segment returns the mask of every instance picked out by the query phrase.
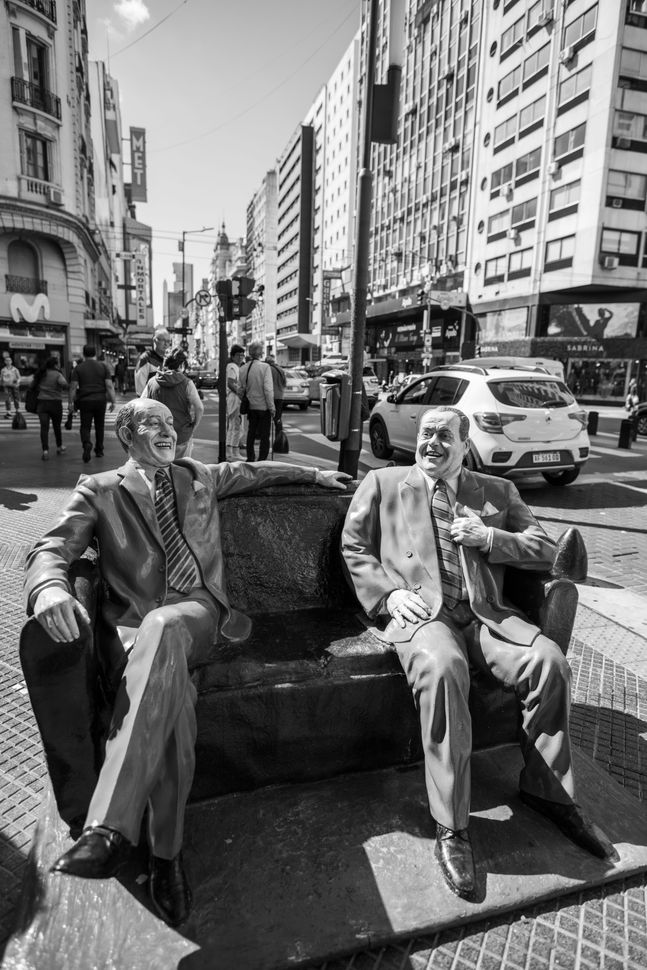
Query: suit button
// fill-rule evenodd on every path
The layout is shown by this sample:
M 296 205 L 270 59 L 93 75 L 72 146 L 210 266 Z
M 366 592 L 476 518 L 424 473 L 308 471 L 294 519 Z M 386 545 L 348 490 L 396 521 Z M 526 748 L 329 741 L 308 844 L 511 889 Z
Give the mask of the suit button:
M 163 603 L 163 597 L 157 597 L 156 599 L 156 603 L 159 605 Z
M 165 571 L 165 567 L 161 566 L 158 568 L 158 572 L 160 573 L 164 573 Z
M 421 588 L 421 584 L 414 584 L 413 586 L 413 590 L 415 591 L 419 591 Z
M 413 554 L 413 552 L 411 551 L 406 551 L 405 555 L 406 555 L 407 558 L 412 558 Z
M 494 602 L 494 597 L 490 595 L 489 594 L 486 598 L 487 602 L 490 603 Z

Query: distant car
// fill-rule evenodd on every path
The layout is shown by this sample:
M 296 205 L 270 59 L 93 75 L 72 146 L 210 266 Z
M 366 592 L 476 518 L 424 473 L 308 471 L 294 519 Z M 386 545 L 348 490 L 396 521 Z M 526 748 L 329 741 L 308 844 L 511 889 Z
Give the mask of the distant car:
M 293 367 L 295 368 L 283 368 L 286 379 L 286 385 L 284 391 L 283 399 L 284 405 L 295 404 L 302 410 L 306 409 L 310 401 L 310 379 L 305 369 Z
M 210 372 L 203 372 L 198 375 L 197 386 L 202 389 L 217 389 L 219 385 L 218 373 L 214 371 Z
M 590 443 L 587 431 L 588 415 L 579 405 L 563 381 L 547 372 L 522 369 L 460 365 L 438 367 L 399 392 L 390 394 L 373 409 L 369 426 L 371 448 L 376 457 L 388 460 L 396 449 L 410 453 L 415 453 L 418 421 L 422 411 L 437 405 L 456 406 L 470 418 L 470 448 L 465 463 L 471 469 L 501 476 L 527 475 L 540 472 L 551 485 L 564 486 L 576 480 L 590 453 Z

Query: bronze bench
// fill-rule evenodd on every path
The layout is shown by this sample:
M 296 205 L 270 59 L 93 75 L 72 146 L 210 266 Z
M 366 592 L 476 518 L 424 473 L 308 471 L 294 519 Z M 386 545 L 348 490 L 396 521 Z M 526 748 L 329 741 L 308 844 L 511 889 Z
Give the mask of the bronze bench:
M 319 779 L 346 772 L 414 762 L 421 757 L 418 720 L 411 695 L 395 653 L 375 639 L 364 627 L 358 606 L 344 579 L 339 548 L 340 532 L 351 494 L 295 486 L 268 489 L 220 503 L 223 545 L 231 603 L 254 618 L 252 637 L 244 644 L 215 644 L 213 661 L 192 671 L 198 694 L 197 762 L 193 800 L 278 783 Z M 110 712 L 110 679 L 90 638 L 53 653 L 50 639 L 33 618 L 22 629 L 20 655 L 44 744 L 50 776 L 61 816 L 69 823 L 82 816 L 95 780 Z M 572 581 L 586 576 L 586 553 L 578 530 L 570 529 L 561 537 L 552 573 L 508 570 L 505 593 L 567 652 L 577 605 L 577 591 Z M 475 749 L 517 741 L 519 709 L 514 695 L 483 675 L 474 680 L 470 701 Z M 94 618 L 101 586 L 93 558 L 83 558 L 73 569 L 75 592 Z

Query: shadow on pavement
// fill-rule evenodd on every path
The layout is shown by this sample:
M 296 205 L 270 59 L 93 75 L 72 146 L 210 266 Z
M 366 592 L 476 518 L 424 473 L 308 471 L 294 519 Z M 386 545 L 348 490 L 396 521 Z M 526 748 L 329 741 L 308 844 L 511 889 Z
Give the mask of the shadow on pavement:
M 615 483 L 595 482 L 579 485 L 575 484 L 565 487 L 548 487 L 534 492 L 529 502 L 533 507 L 546 508 L 572 509 L 577 511 L 597 509 L 606 510 L 628 508 L 641 508 L 647 506 L 647 494 L 643 495 L 633 490 L 629 491 L 622 486 Z
M 28 511 L 31 505 L 37 501 L 38 497 L 36 493 L 28 492 L 23 492 L 15 489 L 7 488 L 0 488 L 0 505 L 12 511 Z
M 14 929 L 20 900 L 21 890 L 27 859 L 26 854 L 15 845 L 7 836 L 0 834 L 0 961 L 1 961 L 10 935 Z

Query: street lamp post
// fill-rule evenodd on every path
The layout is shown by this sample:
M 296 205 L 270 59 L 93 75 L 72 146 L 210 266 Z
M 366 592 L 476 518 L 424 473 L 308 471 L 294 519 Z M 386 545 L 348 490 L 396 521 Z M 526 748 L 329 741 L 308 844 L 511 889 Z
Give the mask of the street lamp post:
M 181 244 L 182 260 L 181 294 L 182 298 L 181 302 L 183 309 L 186 303 L 185 282 L 185 240 L 187 235 L 194 234 L 198 234 L 213 230 L 215 227 L 204 227 L 198 230 L 186 230 L 182 231 L 182 240 Z

